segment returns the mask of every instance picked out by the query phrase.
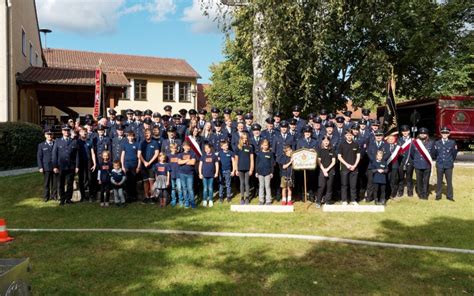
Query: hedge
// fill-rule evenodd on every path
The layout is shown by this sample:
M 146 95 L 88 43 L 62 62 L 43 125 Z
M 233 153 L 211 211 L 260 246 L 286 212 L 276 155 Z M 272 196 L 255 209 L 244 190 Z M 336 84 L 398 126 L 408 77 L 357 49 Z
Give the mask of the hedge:
M 21 122 L 5 122 L 0 124 L 0 170 L 5 170 L 9 169 L 33 167 L 37 166 L 36 161 L 37 145 L 44 140 L 43 132 L 40 126 L 31 123 Z

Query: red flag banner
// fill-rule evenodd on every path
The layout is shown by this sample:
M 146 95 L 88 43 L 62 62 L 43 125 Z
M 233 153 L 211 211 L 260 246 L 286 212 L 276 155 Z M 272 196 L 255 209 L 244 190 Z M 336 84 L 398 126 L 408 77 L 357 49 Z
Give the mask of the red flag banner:
M 385 110 L 383 120 L 383 124 L 384 136 L 387 137 L 391 135 L 398 136 L 398 124 L 396 110 L 394 90 L 395 86 L 395 82 L 392 75 L 392 80 L 388 82 L 387 89 L 387 94 Z
M 96 118 L 99 116 L 100 112 L 101 104 L 102 84 L 102 71 L 100 67 L 98 67 L 95 72 L 95 89 L 94 104 L 93 117 Z

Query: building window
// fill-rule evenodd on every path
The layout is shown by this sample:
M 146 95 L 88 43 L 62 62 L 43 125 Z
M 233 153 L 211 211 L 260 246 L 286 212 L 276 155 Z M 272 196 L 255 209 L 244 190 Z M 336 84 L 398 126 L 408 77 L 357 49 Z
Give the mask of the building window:
M 26 45 L 27 47 L 26 40 L 26 34 L 23 28 L 22 31 L 22 53 L 26 58 Z
M 29 45 L 29 59 L 30 65 L 33 65 L 33 56 L 34 58 L 33 50 L 33 46 L 30 42 Z
M 131 87 L 127 87 L 125 91 L 121 93 L 121 97 L 120 100 L 130 100 L 130 97 Z M 129 81 L 130 83 L 130 80 Z
M 147 81 L 145 80 L 141 80 L 135 79 L 134 82 L 134 89 L 135 93 L 134 96 L 134 100 L 138 100 L 145 101 L 147 100 Z
M 191 83 L 189 82 L 180 82 L 179 85 L 179 101 L 182 102 L 189 102 L 191 101 L 190 94 Z
M 174 87 L 175 83 L 171 81 L 164 81 L 163 84 L 163 101 L 168 102 L 174 102 Z

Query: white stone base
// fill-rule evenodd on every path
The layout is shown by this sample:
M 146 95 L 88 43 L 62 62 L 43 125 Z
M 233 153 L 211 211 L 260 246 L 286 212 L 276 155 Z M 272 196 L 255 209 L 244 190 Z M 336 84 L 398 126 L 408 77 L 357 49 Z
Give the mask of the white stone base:
M 231 211 L 236 212 L 264 212 L 283 213 L 294 212 L 294 206 L 272 205 L 231 205 Z
M 384 212 L 385 210 L 385 206 L 381 205 L 323 205 L 322 208 L 323 212 Z

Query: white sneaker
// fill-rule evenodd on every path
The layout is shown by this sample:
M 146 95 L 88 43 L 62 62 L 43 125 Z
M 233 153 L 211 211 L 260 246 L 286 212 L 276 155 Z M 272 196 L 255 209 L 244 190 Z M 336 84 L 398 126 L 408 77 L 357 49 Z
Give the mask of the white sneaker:
M 355 206 L 360 205 L 355 201 L 351 202 L 350 204 Z
M 348 203 L 346 202 L 342 202 L 343 207 L 344 206 L 348 205 Z
M 213 207 L 213 201 L 211 201 L 213 200 L 209 201 L 208 205 L 209 203 L 209 207 Z
M 207 207 L 207 201 L 204 200 L 202 203 L 203 208 L 204 207 Z

